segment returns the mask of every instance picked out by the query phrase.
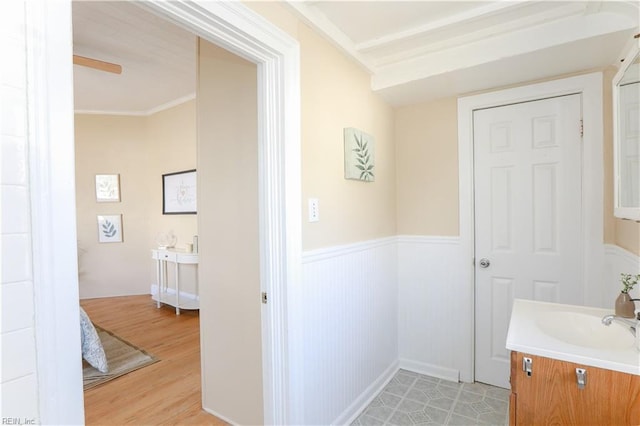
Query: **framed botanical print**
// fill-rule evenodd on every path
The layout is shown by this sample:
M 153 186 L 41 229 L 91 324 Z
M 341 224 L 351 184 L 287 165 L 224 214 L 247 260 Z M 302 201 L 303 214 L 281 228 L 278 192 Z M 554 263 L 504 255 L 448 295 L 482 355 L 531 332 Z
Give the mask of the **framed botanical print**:
M 162 175 L 163 191 L 163 214 L 197 214 L 197 198 L 196 175 L 196 169 L 166 174 Z
M 119 174 L 97 174 L 95 178 L 95 182 L 96 202 L 120 202 L 120 183 Z
M 98 237 L 98 241 L 101 243 L 116 243 L 123 242 L 122 223 L 122 215 L 97 215 Z

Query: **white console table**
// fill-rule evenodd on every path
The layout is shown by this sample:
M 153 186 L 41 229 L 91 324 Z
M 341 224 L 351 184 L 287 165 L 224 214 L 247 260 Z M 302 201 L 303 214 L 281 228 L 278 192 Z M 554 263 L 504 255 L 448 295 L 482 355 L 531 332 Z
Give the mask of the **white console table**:
M 187 295 L 180 292 L 180 264 L 190 264 L 198 266 L 198 254 L 172 249 L 152 249 L 152 258 L 156 260 L 157 292 L 151 296 L 156 302 L 159 309 L 162 303 L 176 307 L 176 315 L 180 315 L 180 309 L 195 310 L 199 309 L 199 293 L 196 271 L 195 286 L 195 295 Z M 175 270 L 175 289 L 168 287 L 167 272 L 167 263 L 173 263 Z

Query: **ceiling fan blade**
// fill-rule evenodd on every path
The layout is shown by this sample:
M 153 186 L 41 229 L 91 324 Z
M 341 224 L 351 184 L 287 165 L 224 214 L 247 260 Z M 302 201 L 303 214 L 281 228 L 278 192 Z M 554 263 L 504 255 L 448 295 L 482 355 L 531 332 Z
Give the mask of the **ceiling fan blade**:
M 116 64 L 98 60 L 90 58 L 77 55 L 73 55 L 73 63 L 79 65 L 100 70 L 117 74 L 121 74 L 122 70 L 121 65 Z

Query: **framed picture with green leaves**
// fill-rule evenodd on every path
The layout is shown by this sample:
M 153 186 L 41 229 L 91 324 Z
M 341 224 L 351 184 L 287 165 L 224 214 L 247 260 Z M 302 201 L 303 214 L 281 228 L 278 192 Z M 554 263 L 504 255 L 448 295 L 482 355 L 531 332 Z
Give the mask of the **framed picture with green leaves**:
M 119 174 L 97 174 L 95 177 L 95 182 L 96 202 L 120 202 L 120 179 Z
M 375 141 L 374 137 L 360 130 L 353 128 L 344 128 L 344 154 L 345 178 L 350 179 L 371 182 L 375 181 Z
M 118 243 L 123 242 L 122 223 L 122 215 L 97 215 L 98 237 L 98 241 L 101 243 Z

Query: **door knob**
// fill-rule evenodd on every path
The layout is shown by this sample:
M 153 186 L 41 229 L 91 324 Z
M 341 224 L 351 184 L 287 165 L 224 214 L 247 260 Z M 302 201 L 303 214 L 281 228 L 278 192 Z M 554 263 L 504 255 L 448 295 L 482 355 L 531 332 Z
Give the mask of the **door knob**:
M 479 263 L 480 267 L 482 268 L 486 268 L 490 266 L 490 262 L 489 259 L 485 258 L 482 258 Z

